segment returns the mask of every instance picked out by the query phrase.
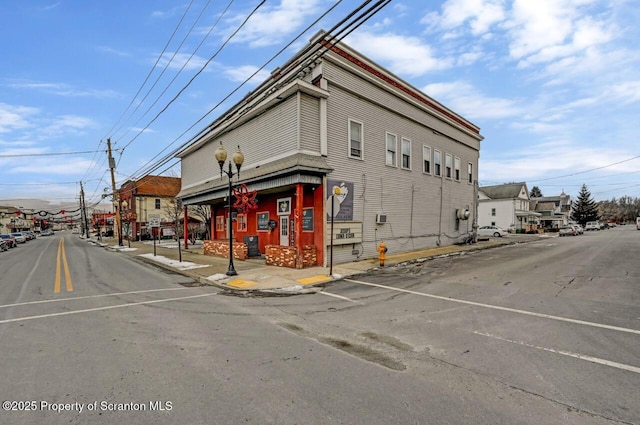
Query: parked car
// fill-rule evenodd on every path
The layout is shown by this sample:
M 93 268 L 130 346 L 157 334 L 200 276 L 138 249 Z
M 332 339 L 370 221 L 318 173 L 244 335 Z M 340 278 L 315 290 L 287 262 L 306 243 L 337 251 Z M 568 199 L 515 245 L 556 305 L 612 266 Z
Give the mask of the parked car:
M 46 229 L 41 232 L 41 236 L 50 236 L 54 234 L 54 232 L 50 229 Z
M 0 252 L 7 251 L 9 249 L 7 245 L 4 240 L 5 239 L 0 239 Z
M 569 225 L 564 225 L 566 226 L 562 226 L 559 230 L 559 235 L 560 237 L 565 236 L 574 236 L 578 235 L 577 231 L 576 230 L 573 226 Z
M 25 235 L 23 233 L 19 232 L 14 232 L 16 233 L 11 233 L 11 237 L 12 236 L 16 239 L 17 243 L 26 243 L 27 239 Z
M 15 248 L 17 245 L 17 240 L 12 236 L 8 234 L 2 234 L 0 237 L 7 245 L 10 248 Z
M 573 226 L 576 231 L 578 235 L 580 235 L 584 234 L 584 229 L 581 225 L 576 223 L 573 223 L 568 225 Z
M 508 232 L 505 230 L 496 226 L 481 226 L 483 227 L 479 227 L 477 232 L 478 236 L 487 236 L 500 237 L 508 235 Z
M 33 232 L 29 231 L 22 231 L 23 235 L 28 239 L 26 240 L 32 240 L 36 238 L 36 236 Z
M 585 226 L 585 231 L 591 231 L 595 230 L 599 231 L 600 229 L 600 225 L 598 221 L 589 221 L 591 222 L 587 222 Z

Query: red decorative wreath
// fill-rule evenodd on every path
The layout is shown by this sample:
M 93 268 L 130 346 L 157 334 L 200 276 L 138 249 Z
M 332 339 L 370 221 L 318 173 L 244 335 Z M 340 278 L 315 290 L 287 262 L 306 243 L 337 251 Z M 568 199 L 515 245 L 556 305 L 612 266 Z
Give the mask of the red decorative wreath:
M 245 211 L 252 210 L 257 208 L 256 199 L 257 191 L 249 191 L 245 184 L 241 184 L 239 190 L 235 188 L 233 189 L 233 193 L 236 199 L 235 203 L 233 205 L 234 208 L 240 212 Z

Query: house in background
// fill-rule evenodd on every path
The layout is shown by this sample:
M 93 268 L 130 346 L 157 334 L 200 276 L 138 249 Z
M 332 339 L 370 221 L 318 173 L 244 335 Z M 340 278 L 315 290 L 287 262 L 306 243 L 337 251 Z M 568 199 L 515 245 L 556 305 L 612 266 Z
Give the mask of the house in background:
M 174 231 L 174 217 L 171 213 L 175 208 L 175 199 L 180 190 L 181 184 L 181 178 L 152 175 L 148 175 L 138 180 L 125 182 L 118 192 L 120 202 L 123 236 L 135 236 L 136 240 L 148 238 L 152 235 L 152 230 L 149 224 L 149 215 L 158 215 L 160 219 L 160 226 L 158 236 L 172 236 Z
M 572 209 L 572 202 L 571 197 L 563 192 L 559 196 L 543 197 L 537 197 L 531 198 L 531 209 L 541 214 L 540 220 L 541 222 L 541 226 L 547 229 L 557 229 L 569 223 Z
M 541 213 L 530 210 L 530 202 L 529 193 L 525 182 L 480 187 L 478 191 L 478 226 L 494 225 L 515 232 L 537 232 Z
M 481 135 L 478 127 L 345 44 L 334 42 L 330 35 L 320 32 L 299 52 L 281 67 L 273 71 L 271 77 L 206 128 L 197 140 L 177 155 L 181 160 L 182 186 L 178 196 L 185 205 L 211 205 L 213 240 L 205 244 L 205 251 L 215 254 L 226 247 L 228 220 L 232 219 L 235 258 L 246 258 L 246 241 L 254 242 L 258 255 L 265 254 L 265 263 L 291 267 L 328 264 L 330 251 L 334 264 L 378 256 L 376 248 L 383 240 L 391 253 L 456 243 L 472 232 L 477 200 L 477 172 Z M 238 147 L 245 156 L 241 172 L 233 178 L 233 185 L 251 195 L 257 193 L 257 209 L 247 208 L 230 212 L 227 206 L 229 178 L 222 175 L 213 153 L 222 145 L 232 154 Z

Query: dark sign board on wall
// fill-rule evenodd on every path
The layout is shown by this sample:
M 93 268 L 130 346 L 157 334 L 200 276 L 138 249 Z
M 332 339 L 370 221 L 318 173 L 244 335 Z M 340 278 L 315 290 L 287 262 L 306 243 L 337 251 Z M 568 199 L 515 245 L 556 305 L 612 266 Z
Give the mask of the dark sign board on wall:
M 261 213 L 257 213 L 257 230 L 260 231 L 266 231 L 270 230 L 269 227 L 269 212 L 265 212 Z
M 305 208 L 303 209 L 302 226 L 302 230 L 305 231 L 313 231 L 314 229 L 314 208 Z

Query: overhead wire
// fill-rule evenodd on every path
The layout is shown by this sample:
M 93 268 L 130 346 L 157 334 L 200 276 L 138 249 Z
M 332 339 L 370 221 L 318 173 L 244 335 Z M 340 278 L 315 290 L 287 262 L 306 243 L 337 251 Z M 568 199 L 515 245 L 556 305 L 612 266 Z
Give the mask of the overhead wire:
M 257 69 L 235 88 L 210 109 L 200 118 L 178 136 L 167 146 L 147 162 L 147 164 L 154 160 L 201 122 L 247 83 L 295 42 L 311 28 L 315 25 L 343 1 L 339 0 L 302 31 L 293 39 L 277 52 L 268 59 L 262 66 Z M 190 138 L 181 145 L 173 150 L 156 164 L 154 164 L 142 174 L 147 175 L 154 171 L 172 158 L 178 152 L 206 131 L 206 128 Z M 133 176 L 142 171 L 144 166 L 134 172 Z
M 120 122 L 129 110 L 148 81 L 160 61 L 164 55 L 171 42 L 175 36 L 183 21 L 187 15 L 194 1 L 195 0 L 191 0 L 191 1 L 177 24 L 174 29 L 170 37 L 161 52 L 142 83 L 133 97 L 125 110 L 116 122 L 107 133 L 103 138 L 104 139 L 108 137 L 113 132 L 115 128 Z
M 205 63 L 177 93 L 154 117 L 154 118 L 141 129 L 136 136 L 125 145 L 122 149 L 126 149 L 130 145 L 152 124 L 164 113 L 193 82 L 206 68 L 209 64 L 219 53 L 236 35 L 246 24 L 249 20 L 266 1 L 267 0 L 262 0 L 223 43 L 209 59 Z
M 338 30 L 342 25 L 368 5 L 373 0 L 369 0 L 364 2 L 327 32 L 328 37 L 327 41 L 328 45 L 308 45 L 301 53 L 301 57 L 296 68 L 304 69 L 308 65 L 308 61 L 311 57 L 315 60 L 325 54 L 331 45 L 338 43 L 388 4 L 392 0 L 379 0 L 344 28 Z M 242 105 L 237 105 L 221 115 L 222 118 L 215 121 L 192 137 L 142 173 L 146 175 L 156 170 L 167 162 L 178 152 L 201 136 L 229 118 L 229 114 L 236 112 L 239 107 L 245 105 L 252 100 L 263 94 L 268 90 L 272 90 L 273 86 L 267 81 L 263 86 L 243 99 Z M 250 76 L 224 98 L 213 107 L 202 117 L 180 135 L 171 144 L 178 140 L 205 118 L 214 110 L 236 92 L 247 82 L 290 45 L 327 14 L 331 9 L 337 5 L 339 1 L 312 24 Z M 280 81 L 278 87 L 296 78 L 297 73 L 289 69 L 289 77 Z M 320 51 L 322 51 L 317 57 L 312 57 Z M 134 174 L 139 172 L 144 168 L 139 168 Z
M 117 140 L 117 133 L 133 116 L 144 103 L 151 92 L 159 82 L 162 77 L 168 69 L 182 47 L 200 20 L 210 3 L 210 0 L 204 6 L 190 28 L 156 79 L 145 95 L 136 107 L 127 121 L 121 125 L 112 137 Z M 215 26 L 215 24 L 210 30 L 208 34 L 204 37 L 199 45 L 185 62 L 179 70 L 161 93 L 157 96 L 155 100 L 138 119 L 132 126 L 135 127 L 152 109 L 166 92 L 189 63 L 199 48 L 206 40 Z M 219 21 L 234 0 L 231 0 L 224 12 L 218 19 Z M 133 129 L 131 128 L 120 137 L 123 138 Z

